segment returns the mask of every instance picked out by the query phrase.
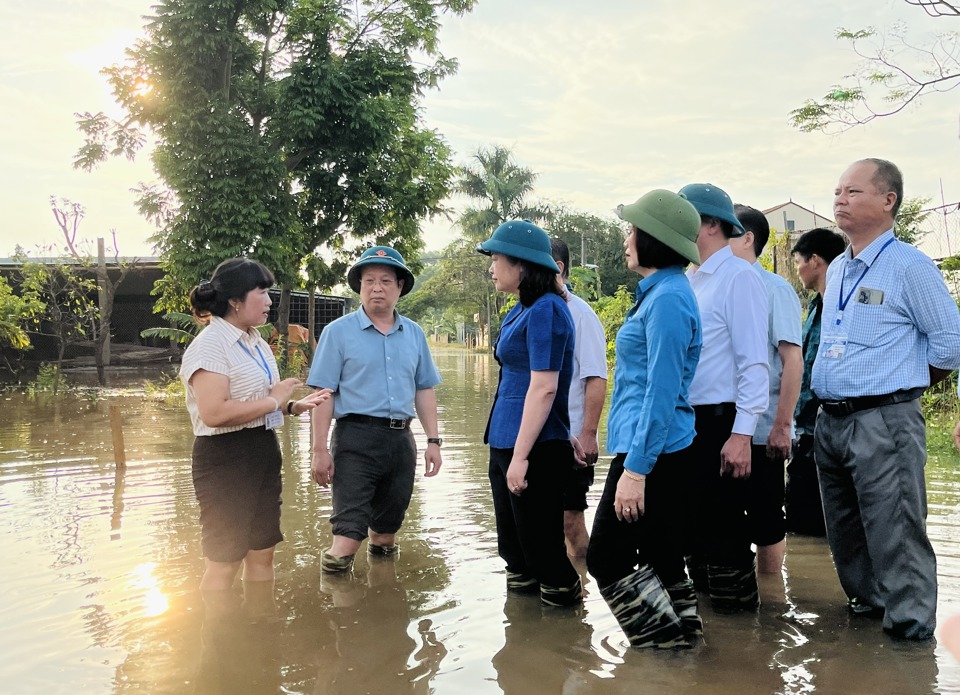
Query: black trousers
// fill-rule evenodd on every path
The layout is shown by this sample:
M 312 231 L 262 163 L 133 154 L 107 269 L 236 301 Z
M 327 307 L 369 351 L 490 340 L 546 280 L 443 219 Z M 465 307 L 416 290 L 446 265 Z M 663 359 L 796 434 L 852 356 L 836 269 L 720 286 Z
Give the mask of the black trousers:
M 616 491 L 624 469 L 625 454 L 617 454 L 610 465 L 603 492 L 597 507 L 587 555 L 587 568 L 600 587 L 605 587 L 632 573 L 639 566 L 650 565 L 665 585 L 669 586 L 685 579 L 683 549 L 683 531 L 685 518 L 689 515 L 691 484 L 695 468 L 691 446 L 680 451 L 659 456 L 652 472 L 646 476 L 644 501 L 645 511 L 636 522 L 618 521 L 614 506 Z
M 518 496 L 509 491 L 506 479 L 506 473 L 513 455 L 513 449 L 491 448 L 489 471 L 497 528 L 499 556 L 506 562 L 508 571 L 535 578 L 543 585 L 559 588 L 573 585 L 579 576 L 567 557 L 563 528 L 563 496 L 574 462 L 572 447 L 568 441 L 552 440 L 535 444 L 528 457 L 527 488 Z
M 730 404 L 695 406 L 696 420 L 696 436 L 692 446 L 695 463 L 695 479 L 694 504 L 689 526 L 687 552 L 709 564 L 725 566 L 740 566 L 753 560 L 747 514 L 749 488 L 746 479 L 737 479 L 720 473 L 720 453 L 731 434 L 736 414 L 735 405 Z
M 785 497 L 786 518 L 787 530 L 801 534 L 821 537 L 826 535 L 823 507 L 814 453 L 814 434 L 801 434 L 798 440 L 791 459 L 787 467 L 787 477 Z

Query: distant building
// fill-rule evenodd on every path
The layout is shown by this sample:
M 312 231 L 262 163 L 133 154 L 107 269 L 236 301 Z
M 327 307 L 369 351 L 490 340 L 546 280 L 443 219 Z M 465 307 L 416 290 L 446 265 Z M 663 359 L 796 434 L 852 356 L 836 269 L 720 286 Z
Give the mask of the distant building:
M 837 229 L 834 221 L 802 206 L 791 200 L 762 211 L 771 228 L 780 232 L 787 231 L 790 235 L 791 240 L 794 240 L 804 232 L 820 227 L 831 229 Z

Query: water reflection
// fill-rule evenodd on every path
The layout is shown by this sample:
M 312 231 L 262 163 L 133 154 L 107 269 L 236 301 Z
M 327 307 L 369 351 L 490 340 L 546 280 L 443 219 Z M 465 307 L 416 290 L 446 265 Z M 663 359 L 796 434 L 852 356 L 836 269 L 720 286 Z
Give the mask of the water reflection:
M 276 586 L 237 585 L 234 592 L 215 598 L 200 595 L 199 528 L 190 475 L 190 426 L 183 408 L 151 401 L 137 388 L 115 389 L 98 398 L 69 396 L 56 401 L 4 394 L 0 411 L 0 549 L 4 558 L 0 677 L 6 692 L 181 693 L 428 693 L 960 693 L 960 670 L 955 660 L 936 644 L 916 645 L 893 642 L 873 620 L 850 618 L 824 541 L 789 536 L 785 576 L 762 583 L 762 608 L 756 615 L 716 615 L 704 604 L 705 640 L 700 648 L 682 653 L 643 653 L 631 650 L 591 580 L 585 575 L 585 604 L 578 610 L 542 609 L 536 597 L 507 597 L 487 483 L 487 449 L 480 443 L 497 375 L 488 355 L 451 350 L 437 353 L 445 467 L 435 479 L 418 478 L 396 560 L 377 561 L 360 554 L 353 578 L 332 580 L 319 576 L 319 554 L 330 539 L 330 497 L 309 479 L 310 430 L 306 419 L 290 419 L 279 435 L 284 455 L 283 543 L 278 547 Z M 940 618 L 960 611 L 960 457 L 946 450 L 928 463 L 929 531 L 940 561 Z M 127 470 L 115 470 L 108 406 L 122 407 Z M 600 492 L 597 484 L 589 499 L 588 522 Z M 607 472 L 601 460 L 598 481 Z

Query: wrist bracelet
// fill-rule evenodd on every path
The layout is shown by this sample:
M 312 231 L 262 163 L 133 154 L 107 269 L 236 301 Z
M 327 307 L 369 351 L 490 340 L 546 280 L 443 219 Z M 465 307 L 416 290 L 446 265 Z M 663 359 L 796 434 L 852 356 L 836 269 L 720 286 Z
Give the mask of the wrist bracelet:
M 286 411 L 289 416 L 293 416 L 294 415 L 293 408 L 295 401 L 293 400 L 289 400 L 286 405 Z
M 278 401 L 275 397 L 269 395 L 265 397 L 272 401 L 274 405 L 274 408 L 269 412 L 280 410 L 280 405 Z
M 639 482 L 645 482 L 645 475 L 636 473 L 625 468 L 623 469 L 623 475 L 632 480 Z

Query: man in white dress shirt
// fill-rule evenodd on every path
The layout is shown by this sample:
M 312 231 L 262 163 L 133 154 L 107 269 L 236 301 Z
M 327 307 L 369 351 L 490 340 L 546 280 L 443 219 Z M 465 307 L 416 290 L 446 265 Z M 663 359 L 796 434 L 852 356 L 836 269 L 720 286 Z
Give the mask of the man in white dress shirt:
M 735 214 L 730 196 L 712 184 L 689 184 L 679 191 L 701 214 L 701 227 L 697 242 L 702 265 L 688 272 L 701 314 L 703 345 L 698 366 L 688 393 L 696 414 L 696 438 L 693 445 L 701 470 L 695 485 L 695 515 L 688 533 L 691 575 L 699 589 L 707 589 L 716 611 L 753 610 L 759 606 L 759 592 L 746 512 L 752 438 L 760 417 L 768 407 L 769 370 L 767 352 L 768 302 L 763 280 L 750 264 L 734 255 L 727 242 L 746 233 Z
M 554 237 L 551 241 L 551 253 L 559 268 L 558 283 L 563 286 L 566 301 L 575 325 L 574 365 L 568 401 L 571 434 L 577 437 L 584 451 L 585 465 L 577 468 L 569 479 L 564 495 L 564 532 L 568 556 L 585 559 L 589 540 L 584 513 L 587 506 L 587 493 L 594 480 L 594 468 L 599 456 L 598 430 L 600 417 L 606 397 L 607 371 L 605 333 L 600 319 L 587 302 L 574 294 L 568 285 L 570 260 L 569 248 L 563 240 Z

